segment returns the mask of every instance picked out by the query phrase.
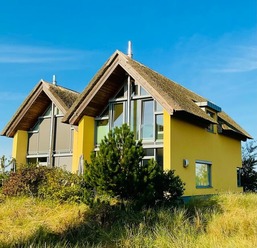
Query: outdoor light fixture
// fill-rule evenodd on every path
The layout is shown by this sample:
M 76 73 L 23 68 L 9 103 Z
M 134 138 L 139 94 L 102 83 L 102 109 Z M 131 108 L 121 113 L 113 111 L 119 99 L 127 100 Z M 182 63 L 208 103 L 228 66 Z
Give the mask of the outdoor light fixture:
M 187 159 L 183 159 L 183 167 L 186 168 L 189 166 L 189 160 Z

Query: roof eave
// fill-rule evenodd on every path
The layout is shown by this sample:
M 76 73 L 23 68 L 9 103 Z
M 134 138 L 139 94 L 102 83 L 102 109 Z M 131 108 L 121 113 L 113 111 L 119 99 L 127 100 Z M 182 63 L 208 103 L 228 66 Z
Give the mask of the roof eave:
M 89 95 L 93 90 L 97 90 L 101 86 L 101 82 L 103 82 L 103 77 L 106 77 L 105 78 L 110 74 L 112 69 L 113 69 L 115 64 L 117 64 L 117 57 L 121 54 L 117 49 L 113 54 L 98 71 L 95 75 L 91 80 L 84 90 L 65 115 L 62 120 L 62 122 L 67 123 L 74 125 L 78 125 L 79 120 L 81 119 L 84 108 L 86 107 L 89 102 Z M 99 81 L 101 81 L 100 86 L 99 85 Z
M 15 113 L 11 119 L 7 124 L 1 133 L 1 136 L 14 137 L 14 135 L 16 131 L 15 129 L 22 118 L 27 109 L 27 108 L 24 107 L 29 104 L 30 106 L 32 105 L 31 103 L 41 92 L 43 88 L 43 82 L 42 78 L 23 102 Z

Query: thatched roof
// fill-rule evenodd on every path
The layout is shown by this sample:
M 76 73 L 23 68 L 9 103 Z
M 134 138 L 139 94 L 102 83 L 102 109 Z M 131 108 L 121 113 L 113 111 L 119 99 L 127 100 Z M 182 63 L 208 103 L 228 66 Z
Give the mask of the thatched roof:
M 218 113 L 218 121 L 220 126 L 222 130 L 221 131 L 222 133 L 227 134 L 231 136 L 235 135 L 236 136 L 240 139 L 245 141 L 248 137 L 248 139 L 252 139 L 251 135 L 248 133 L 238 124 L 229 116 L 224 112 L 222 111 Z
M 48 83 L 41 80 L 24 101 L 0 135 L 13 137 L 17 130 L 29 130 L 36 122 L 38 117 L 40 117 L 52 101 L 61 110 L 64 115 L 63 122 L 77 125 L 81 118 L 85 115 L 94 117 L 98 116 L 108 103 L 109 99 L 113 97 L 119 91 L 128 75 L 149 92 L 154 99 L 171 115 L 178 118 L 182 118 L 189 122 L 199 125 L 207 126 L 211 123 L 219 124 L 219 131 L 226 135 L 245 140 L 252 137 L 231 118 L 224 112 L 218 109 L 218 123 L 200 108 L 199 104 L 206 102 L 210 103 L 207 99 L 191 91 L 127 56 L 119 51 L 115 52 L 95 75 L 81 94 L 66 88 Z
M 79 95 L 79 93 L 74 91 L 57 85 L 49 84 L 48 83 L 49 91 L 55 96 L 57 100 L 58 98 L 58 102 L 62 105 L 65 110 L 64 114 L 65 113 L 66 113 L 73 104 L 78 97 Z
M 12 118 L 6 126 L 2 132 L 1 135 L 9 137 L 13 137 L 17 130 L 22 130 L 26 131 L 30 129 L 30 128 L 34 126 L 39 116 L 42 115 L 50 104 L 52 101 L 60 110 L 64 115 L 74 102 L 79 95 L 77 92 L 67 89 L 66 88 L 48 83 L 41 79 L 40 81 L 31 92 L 28 96 L 23 102 Z
M 115 51 L 114 53 L 97 73 L 93 78 L 77 100 L 67 112 L 62 121 L 72 124 L 77 125 L 82 116 L 86 115 L 94 117 L 98 116 L 107 104 L 109 99 L 113 97 L 118 92 L 128 74 L 136 81 L 136 82 L 147 90 L 155 100 L 157 100 L 167 112 L 171 115 L 184 118 L 189 122 L 193 122 L 199 125 L 206 125 L 217 122 L 198 106 L 196 103 L 201 102 L 208 102 L 208 99 L 198 95 L 140 63 L 132 59 L 119 51 Z M 223 112 L 218 113 L 219 119 L 228 124 L 234 132 L 241 134 L 241 139 L 251 138 L 252 137 L 227 115 Z

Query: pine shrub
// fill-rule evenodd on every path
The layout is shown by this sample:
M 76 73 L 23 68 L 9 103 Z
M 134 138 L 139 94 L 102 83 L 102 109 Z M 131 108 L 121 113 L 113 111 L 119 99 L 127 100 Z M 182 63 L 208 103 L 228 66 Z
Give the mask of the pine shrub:
M 135 141 L 133 132 L 131 132 L 127 124 L 125 124 L 121 127 L 117 127 L 109 132 L 100 143 L 99 152 L 91 154 L 91 163 L 86 162 L 84 177 L 87 187 L 95 192 L 97 197 L 104 194 L 120 199 L 122 202 L 127 201 L 140 206 L 147 205 L 152 205 L 158 202 L 175 202 L 184 193 L 184 184 L 178 176 L 175 176 L 174 171 L 164 172 L 157 163 L 156 161 L 151 160 L 147 163 L 142 163 L 144 153 L 141 140 Z

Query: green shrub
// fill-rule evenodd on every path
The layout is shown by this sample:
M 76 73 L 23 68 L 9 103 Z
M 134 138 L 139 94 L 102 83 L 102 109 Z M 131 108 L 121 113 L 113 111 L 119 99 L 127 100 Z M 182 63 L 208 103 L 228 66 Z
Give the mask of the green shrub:
M 51 199 L 63 201 L 83 201 L 85 193 L 85 189 L 82 184 L 83 183 L 82 178 L 77 175 L 59 168 L 53 168 L 34 165 L 26 165 L 21 168 L 15 172 L 12 172 L 9 177 L 4 184 L 2 189 L 2 193 L 7 196 L 31 196 L 38 197 L 46 199 Z
M 15 172 L 11 172 L 9 177 L 4 184 L 2 189 L 2 193 L 5 195 L 10 196 L 18 196 L 22 195 L 37 196 L 38 192 L 39 185 L 45 180 L 46 180 L 46 172 L 50 169 L 46 167 L 36 167 L 36 165 L 26 165 L 28 166 L 24 166 Z
M 46 172 L 46 180 L 42 181 L 38 189 L 38 196 L 42 198 L 49 198 L 64 201 L 82 201 L 84 196 L 84 189 L 82 186 L 82 177 L 79 176 L 70 172 L 63 170 L 59 168 L 52 168 Z
M 150 159 L 149 163 L 142 163 L 144 153 L 141 141 L 135 141 L 133 132 L 131 132 L 127 124 L 125 124 L 121 127 L 117 127 L 110 131 L 101 142 L 97 154 L 92 153 L 91 158 L 91 163 L 85 162 L 85 169 L 84 178 L 87 187 L 95 192 L 97 196 L 103 194 L 120 199 L 122 202 L 126 201 L 139 206 L 148 205 L 152 205 L 158 202 L 163 202 L 167 201 L 172 202 L 176 201 L 184 192 L 184 184 L 179 177 L 174 175 L 174 171 L 164 172 L 157 163 L 156 161 Z
M 10 173 L 8 172 L 2 172 L 4 173 L 0 173 L 0 189 L 2 187 L 5 182 L 9 177 Z

